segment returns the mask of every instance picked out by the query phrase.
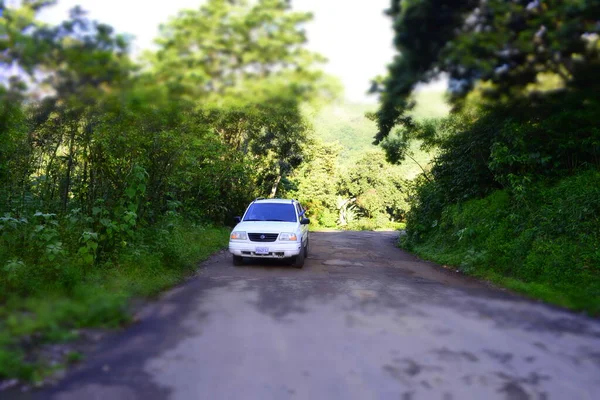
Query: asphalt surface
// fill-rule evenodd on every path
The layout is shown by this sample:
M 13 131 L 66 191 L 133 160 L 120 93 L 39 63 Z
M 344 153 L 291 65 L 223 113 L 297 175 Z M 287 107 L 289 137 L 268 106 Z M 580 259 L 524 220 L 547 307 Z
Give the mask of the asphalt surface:
M 234 267 L 227 252 L 219 253 L 205 263 L 194 278 L 141 309 L 138 322 L 126 330 L 106 337 L 78 368 L 71 371 L 57 386 L 23 396 L 47 399 L 445 399 L 596 399 L 600 390 L 600 322 L 512 295 L 413 257 L 395 247 L 396 234 L 368 232 L 312 233 L 309 257 L 302 271 L 281 263 L 261 262 Z

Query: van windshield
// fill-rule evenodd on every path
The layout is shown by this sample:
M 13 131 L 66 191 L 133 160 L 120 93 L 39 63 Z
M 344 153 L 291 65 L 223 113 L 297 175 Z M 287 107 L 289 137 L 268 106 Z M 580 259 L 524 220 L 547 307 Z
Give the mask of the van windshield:
M 283 203 L 252 203 L 250 206 L 244 217 L 243 221 L 267 221 L 290 222 L 297 222 L 297 219 L 294 205 L 291 203 L 287 204 Z

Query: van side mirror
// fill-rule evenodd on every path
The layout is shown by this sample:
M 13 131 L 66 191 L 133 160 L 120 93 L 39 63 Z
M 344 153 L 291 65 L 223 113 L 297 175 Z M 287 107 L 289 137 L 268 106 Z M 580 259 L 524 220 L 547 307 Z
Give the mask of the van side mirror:
M 234 216 L 234 220 L 233 218 L 235 224 L 237 224 L 241 222 L 241 218 L 240 216 L 236 216 L 235 218 Z
M 310 224 L 310 219 L 306 218 L 302 218 L 300 222 L 302 226 L 303 225 L 307 225 Z

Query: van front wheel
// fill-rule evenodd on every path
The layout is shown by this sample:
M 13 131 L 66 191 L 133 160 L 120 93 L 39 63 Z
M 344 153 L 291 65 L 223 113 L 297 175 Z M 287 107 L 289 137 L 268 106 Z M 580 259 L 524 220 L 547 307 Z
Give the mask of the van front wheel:
M 234 266 L 239 266 L 243 265 L 243 257 L 235 255 L 232 256 L 232 261 Z
M 305 253 L 304 248 L 294 259 L 293 266 L 297 268 L 303 268 L 305 259 Z

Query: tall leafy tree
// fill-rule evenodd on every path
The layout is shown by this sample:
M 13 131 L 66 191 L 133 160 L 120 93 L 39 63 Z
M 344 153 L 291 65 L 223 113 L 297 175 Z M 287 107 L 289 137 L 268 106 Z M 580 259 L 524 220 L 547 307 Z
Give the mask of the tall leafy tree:
M 152 56 L 153 68 L 158 80 L 176 91 L 191 97 L 194 102 L 205 94 L 234 97 L 243 101 L 271 99 L 275 96 L 309 96 L 314 93 L 315 83 L 322 78 L 322 72 L 314 67 L 317 62 L 324 61 L 322 57 L 305 49 L 306 36 L 302 25 L 312 18 L 310 13 L 292 12 L 288 1 L 282 0 L 261 0 L 254 2 L 243 0 L 210 0 L 198 10 L 185 10 L 161 28 L 161 34 L 157 41 L 160 49 Z
M 305 159 L 302 165 L 293 175 L 293 180 L 294 187 L 290 194 L 298 199 L 308 211 L 308 215 L 322 225 L 327 226 L 336 226 L 338 219 L 337 210 L 338 184 L 340 176 L 339 165 L 339 156 L 343 147 L 337 143 L 324 143 L 317 137 L 307 149 Z
M 35 35 L 44 25 L 36 19 L 37 13 L 44 7 L 55 3 L 49 0 L 26 0 L 14 7 L 7 7 L 4 1 L 0 0 L 0 68 L 2 72 L 2 79 L 0 85 L 0 199 L 2 206 L 16 206 L 23 201 L 22 191 L 29 186 L 28 177 L 30 173 L 31 157 L 28 136 L 28 127 L 27 113 L 24 106 L 28 97 L 28 84 L 33 78 L 49 48 L 46 41 L 41 40 Z
M 342 196 L 356 204 L 360 215 L 369 218 L 380 216 L 400 220 L 406 211 L 407 207 L 404 199 L 403 188 L 404 181 L 398 170 L 387 162 L 384 154 L 380 151 L 373 151 L 366 154 L 351 168 L 342 177 L 339 184 L 339 191 Z
M 163 26 L 158 40 L 159 50 L 149 57 L 153 74 L 161 85 L 165 85 L 173 96 L 202 114 L 223 140 L 236 150 L 258 159 L 262 194 L 276 196 L 280 181 L 302 162 L 302 149 L 307 140 L 308 126 L 300 111 L 301 103 L 313 99 L 328 87 L 328 80 L 317 67 L 324 58 L 305 49 L 306 36 L 302 25 L 311 19 L 310 13 L 293 12 L 288 2 L 283 0 L 261 0 L 254 2 L 243 0 L 211 0 L 197 10 L 186 10 Z
M 88 19 L 81 7 L 71 10 L 70 19 L 55 27 L 43 28 L 36 33 L 37 39 L 47 44 L 50 50 L 41 60 L 40 69 L 44 77 L 42 83 L 51 89 L 36 111 L 36 122 L 39 127 L 34 130 L 38 140 L 44 141 L 45 146 L 51 146 L 56 150 L 51 156 L 53 161 L 64 151 L 64 156 L 58 157 L 62 162 L 55 164 L 62 172 L 59 185 L 59 196 L 63 211 L 67 211 L 71 188 L 75 184 L 86 186 L 95 182 L 89 182 L 93 174 L 90 158 L 93 157 L 93 142 L 98 114 L 102 111 L 97 105 L 102 103 L 111 90 L 124 88 L 128 83 L 132 66 L 127 53 L 128 49 L 127 40 L 122 36 L 115 34 L 112 27 Z M 80 168 L 76 168 L 76 163 L 81 163 Z M 75 177 L 76 170 L 79 175 Z
M 425 0 L 413 1 L 393 0 L 388 12 L 394 21 L 395 45 L 399 54 L 389 68 L 389 76 L 378 83 L 375 90 L 381 91 L 381 106 L 376 116 L 379 127 L 376 142 L 384 140 L 395 126 L 399 125 L 409 129 L 414 127 L 414 123 L 405 112 L 411 108 L 410 94 L 418 82 L 426 82 L 445 72 L 450 78 L 450 92 L 457 105 L 478 83 L 484 83 L 484 94 L 487 98 L 502 102 L 529 95 L 538 88 L 544 77 L 553 76 L 559 83 L 553 86 L 578 90 L 593 82 L 599 66 L 600 1 L 596 0 L 517 0 L 513 1 L 497 0 Z
M 48 47 L 31 32 L 38 32 L 36 31 L 44 25 L 36 18 L 38 12 L 45 7 L 54 4 L 57 0 L 23 0 L 18 7 L 7 7 L 4 0 L 0 0 L 0 63 L 7 73 L 6 69 L 16 74 L 18 67 L 31 74 L 40 61 L 40 58 L 47 54 Z

